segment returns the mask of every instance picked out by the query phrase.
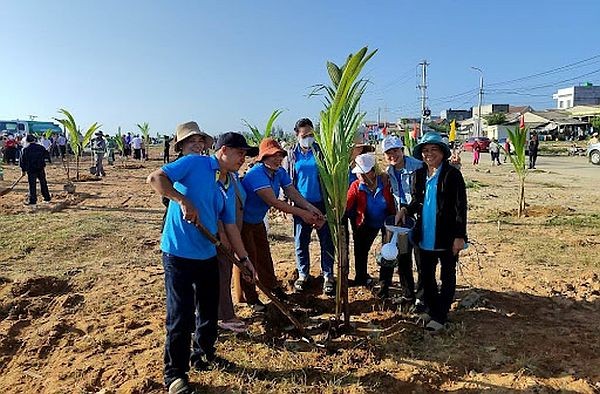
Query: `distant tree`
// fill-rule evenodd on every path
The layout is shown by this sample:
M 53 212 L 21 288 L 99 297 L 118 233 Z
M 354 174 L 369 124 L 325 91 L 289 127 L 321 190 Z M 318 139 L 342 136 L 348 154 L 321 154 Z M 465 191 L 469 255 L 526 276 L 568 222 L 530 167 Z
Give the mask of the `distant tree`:
M 483 118 L 489 126 L 490 125 L 498 125 L 502 124 L 506 122 L 506 114 L 504 113 L 493 113 L 485 115 L 484 114 Z
M 593 127 L 596 132 L 600 131 L 600 116 L 595 116 L 597 117 L 592 118 L 591 123 Z
M 445 120 L 441 123 L 430 122 L 427 126 L 440 133 L 449 133 L 450 129 L 450 125 Z

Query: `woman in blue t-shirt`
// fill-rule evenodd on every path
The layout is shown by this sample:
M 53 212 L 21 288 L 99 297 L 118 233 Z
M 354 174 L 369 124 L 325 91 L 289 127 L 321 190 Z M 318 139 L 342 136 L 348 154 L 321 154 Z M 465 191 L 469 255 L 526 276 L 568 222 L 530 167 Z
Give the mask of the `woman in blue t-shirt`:
M 375 168 L 375 157 L 370 154 L 363 154 L 356 157 L 355 161 L 356 165 L 352 171 L 359 177 L 351 184 L 347 196 L 347 212 L 350 217 L 353 231 L 355 266 L 355 273 L 354 286 L 369 286 L 373 284 L 373 280 L 369 275 L 367 269 L 368 253 L 378 233 L 383 230 L 385 218 L 395 213 L 395 206 L 392 194 L 384 175 L 377 175 Z
M 247 194 L 242 229 L 242 239 L 247 248 L 250 260 L 254 263 L 259 281 L 280 299 L 286 299 L 287 295 L 280 286 L 275 275 L 264 219 L 270 207 L 298 216 L 307 223 L 320 227 L 325 223 L 324 215 L 314 206 L 304 199 L 293 185 L 289 175 L 280 165 L 287 152 L 273 138 L 266 138 L 261 143 L 259 148 L 258 163 L 249 170 L 241 182 Z M 252 306 L 255 311 L 260 311 L 264 308 L 253 285 L 246 283 L 242 288 L 243 292 L 240 296 L 240 302 L 245 302 Z M 293 206 L 278 198 L 281 188 L 287 197 L 295 204 Z

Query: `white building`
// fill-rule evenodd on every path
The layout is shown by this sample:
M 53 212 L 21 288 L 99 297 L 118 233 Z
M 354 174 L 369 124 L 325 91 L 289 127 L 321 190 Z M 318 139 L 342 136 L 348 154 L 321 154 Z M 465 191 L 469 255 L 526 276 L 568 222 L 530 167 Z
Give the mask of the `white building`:
M 556 109 L 566 109 L 581 105 L 600 105 L 600 86 L 594 86 L 590 83 L 579 86 L 574 86 L 567 88 L 560 89 L 553 95 L 553 99 L 557 101 Z

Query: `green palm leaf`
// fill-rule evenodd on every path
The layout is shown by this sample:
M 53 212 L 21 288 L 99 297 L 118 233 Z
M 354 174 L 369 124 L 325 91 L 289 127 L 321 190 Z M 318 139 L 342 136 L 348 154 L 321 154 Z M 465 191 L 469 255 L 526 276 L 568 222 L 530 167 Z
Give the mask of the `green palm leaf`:
M 365 114 L 358 111 L 360 100 L 366 89 L 367 81 L 358 77 L 367 61 L 375 54 L 376 50 L 369 53 L 368 48 L 364 47 L 354 54 L 350 54 L 343 65 L 339 66 L 332 62 L 327 62 L 326 66 L 332 85 L 319 84 L 314 86 L 309 96 L 322 95 L 325 108 L 320 113 L 320 123 L 315 133 L 315 138 L 321 149 L 322 155 L 316 156 L 322 187 L 325 192 L 325 201 L 328 222 L 334 242 L 336 258 L 338 263 L 338 275 L 339 281 L 336 299 L 336 319 L 339 319 L 341 297 L 347 299 L 347 294 L 342 294 L 346 287 L 342 284 L 347 278 L 344 270 L 347 265 L 346 243 L 343 227 L 348 185 L 349 159 L 355 136 Z M 345 316 L 347 323 L 349 318 L 346 310 Z

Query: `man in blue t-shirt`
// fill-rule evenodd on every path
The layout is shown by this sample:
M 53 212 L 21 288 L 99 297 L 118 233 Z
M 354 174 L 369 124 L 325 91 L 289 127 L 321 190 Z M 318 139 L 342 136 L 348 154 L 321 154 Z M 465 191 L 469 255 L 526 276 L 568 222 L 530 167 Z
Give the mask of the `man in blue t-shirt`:
M 214 344 L 217 338 L 217 314 L 219 298 L 219 272 L 215 246 L 195 226 L 199 223 L 216 235 L 218 219 L 222 221 L 233 250 L 252 272 L 253 270 L 236 224 L 236 213 L 235 200 L 222 193 L 218 183 L 221 173 L 237 171 L 243 161 L 247 147 L 228 147 L 230 154 L 209 157 L 191 154 L 166 165 L 150 174 L 147 181 L 158 193 L 170 200 L 166 216 L 161 245 L 165 275 L 166 302 L 167 306 L 164 379 L 169 392 L 186 392 L 189 388 L 187 375 L 190 363 L 198 370 L 205 370 L 217 361 Z M 196 135 L 206 136 L 194 121 L 177 126 L 177 143 Z M 192 353 L 190 350 L 191 334 L 195 327 Z
M 298 142 L 287 153 L 287 163 L 285 167 L 295 187 L 306 200 L 316 207 L 325 215 L 326 209 L 315 156 L 320 154 L 319 146 L 315 143 L 313 125 L 311 119 L 303 118 L 297 121 L 294 128 Z M 299 276 L 294 285 L 295 289 L 300 292 L 306 289 L 310 275 L 310 259 L 309 248 L 313 226 L 305 222 L 299 216 L 294 216 L 294 235 L 295 241 L 296 263 Z M 319 239 L 321 251 L 321 270 L 324 278 L 323 291 L 326 295 L 331 296 L 335 295 L 335 282 L 333 273 L 334 255 L 334 247 L 329 226 L 322 226 L 317 232 Z

